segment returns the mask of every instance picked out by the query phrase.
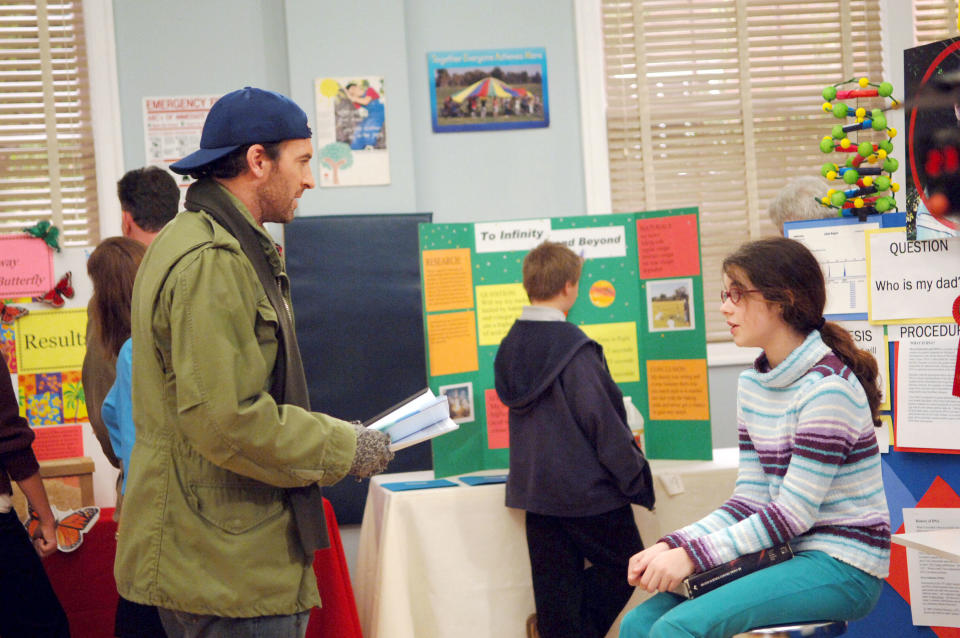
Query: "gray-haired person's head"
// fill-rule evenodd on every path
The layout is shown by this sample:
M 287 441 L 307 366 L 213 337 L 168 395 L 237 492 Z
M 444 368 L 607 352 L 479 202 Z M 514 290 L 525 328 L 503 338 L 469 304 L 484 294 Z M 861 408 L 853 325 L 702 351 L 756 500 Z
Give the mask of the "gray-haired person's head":
M 802 176 L 793 180 L 783 187 L 771 202 L 768 208 L 768 213 L 771 220 L 782 235 L 784 222 L 829 218 L 836 216 L 836 210 L 819 203 L 831 187 L 823 178 L 812 176 Z

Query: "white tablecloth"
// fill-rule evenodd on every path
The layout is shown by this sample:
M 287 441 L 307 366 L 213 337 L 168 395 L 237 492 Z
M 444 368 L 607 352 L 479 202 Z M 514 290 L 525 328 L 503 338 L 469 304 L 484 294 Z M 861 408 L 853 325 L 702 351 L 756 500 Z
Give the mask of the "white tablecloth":
M 432 471 L 375 476 L 371 482 L 360 534 L 356 582 L 358 608 L 365 638 L 525 638 L 525 620 L 534 607 L 524 527 L 524 511 L 504 507 L 504 484 L 473 486 L 459 484 L 455 487 L 395 492 L 383 488 L 382 483 L 432 479 Z M 650 545 L 662 535 L 694 521 L 716 508 L 731 494 L 736 477 L 737 451 L 732 448 L 714 451 L 714 461 L 651 461 L 658 498 L 655 513 L 634 508 L 644 543 Z M 628 607 L 645 598 L 644 592 L 636 592 Z M 503 470 L 476 474 L 498 474 Z

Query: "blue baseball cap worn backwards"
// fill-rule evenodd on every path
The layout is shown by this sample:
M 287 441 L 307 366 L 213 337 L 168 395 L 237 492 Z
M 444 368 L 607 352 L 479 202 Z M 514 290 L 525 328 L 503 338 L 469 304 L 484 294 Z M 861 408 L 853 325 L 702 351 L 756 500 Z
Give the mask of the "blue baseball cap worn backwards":
M 312 134 L 308 124 L 306 113 L 290 99 L 276 92 L 250 87 L 246 87 L 224 95 L 211 107 L 203 126 L 199 150 L 170 165 L 170 169 L 178 174 L 185 175 L 228 154 L 245 144 L 268 143 L 296 139 L 310 138 Z

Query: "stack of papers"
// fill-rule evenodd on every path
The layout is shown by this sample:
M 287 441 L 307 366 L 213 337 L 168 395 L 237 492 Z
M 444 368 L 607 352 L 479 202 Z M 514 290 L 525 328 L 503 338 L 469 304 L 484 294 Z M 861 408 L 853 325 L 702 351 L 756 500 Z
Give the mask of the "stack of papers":
M 390 450 L 396 451 L 460 428 L 450 417 L 447 396 L 436 397 L 428 387 L 404 401 L 367 421 L 364 425 L 389 434 L 391 438 Z

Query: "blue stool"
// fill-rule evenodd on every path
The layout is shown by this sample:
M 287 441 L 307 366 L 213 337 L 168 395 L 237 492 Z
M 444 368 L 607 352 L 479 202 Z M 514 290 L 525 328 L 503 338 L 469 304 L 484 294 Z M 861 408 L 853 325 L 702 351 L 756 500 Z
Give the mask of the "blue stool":
M 741 638 L 830 638 L 844 634 L 847 630 L 847 621 L 825 621 L 792 625 L 757 628 L 738 635 Z

